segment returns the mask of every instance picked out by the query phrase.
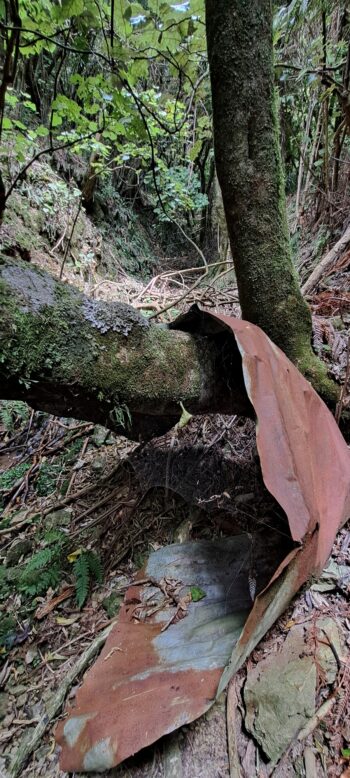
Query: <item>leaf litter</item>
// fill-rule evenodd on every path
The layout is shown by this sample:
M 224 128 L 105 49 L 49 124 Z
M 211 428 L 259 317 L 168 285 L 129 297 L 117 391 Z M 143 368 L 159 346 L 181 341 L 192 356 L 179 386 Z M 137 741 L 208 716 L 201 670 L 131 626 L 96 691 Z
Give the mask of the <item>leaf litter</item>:
M 285 514 L 263 486 L 255 444 L 253 424 L 240 419 L 208 418 L 192 419 L 179 433 L 180 441 L 176 440 L 177 458 L 172 447 L 170 467 L 165 452 L 169 445 L 169 435 L 154 443 L 153 478 L 144 463 L 149 458 L 150 450 L 139 449 L 127 441 L 113 440 L 97 449 L 90 443 L 83 457 L 84 465 L 76 472 L 74 494 L 100 482 L 101 468 L 92 469 L 93 460 L 103 459 L 103 472 L 114 471 L 116 457 L 124 460 L 116 475 L 71 503 L 73 509 L 68 528 L 80 536 L 95 534 L 91 546 L 101 546 L 106 575 L 104 587 L 96 587 L 82 612 L 77 611 L 73 595 L 44 618 L 42 633 L 39 621 L 24 625 L 19 617 L 18 636 L 26 636 L 23 645 L 14 643 L 11 652 L 4 655 L 10 671 L 5 683 L 11 690 L 7 710 L 15 707 L 4 719 L 4 743 L 7 754 L 6 763 L 17 753 L 19 739 L 24 730 L 34 728 L 36 719 L 44 714 L 44 702 L 54 694 L 69 668 L 108 621 L 101 605 L 103 599 L 119 588 L 122 594 L 137 568 L 143 564 L 148 549 L 158 548 L 174 539 L 174 525 L 189 521 L 191 539 L 197 540 L 236 535 L 243 532 L 255 545 L 257 532 L 272 527 L 272 535 L 284 538 L 283 555 L 293 544 L 288 534 Z M 346 580 L 332 577 L 337 587 L 330 592 L 321 594 L 309 587 L 300 597 L 302 615 L 309 619 L 325 613 L 337 614 L 337 622 L 343 632 L 348 630 L 345 599 L 347 595 Z M 346 770 L 346 757 L 341 756 L 341 748 L 346 748 L 347 731 L 335 734 L 330 728 L 329 737 L 318 735 L 325 744 L 316 746 L 317 759 L 328 764 L 334 754 L 339 755 L 329 774 L 339 775 Z M 35 750 L 33 766 L 26 769 L 34 775 L 57 773 L 57 753 L 52 744 L 52 736 L 48 732 Z M 187 749 L 196 739 L 205 755 L 200 722 L 184 727 L 181 745 L 181 763 L 189 776 L 195 760 L 199 771 L 200 757 L 196 754 L 191 762 Z M 27 510 L 35 517 L 37 510 L 42 518 L 67 497 L 51 499 L 56 493 L 38 498 L 29 481 L 24 487 Z M 341 669 L 338 673 L 338 690 L 332 714 L 342 723 L 349 702 L 345 691 L 348 668 L 342 655 Z M 279 649 L 287 633 L 278 624 L 260 644 L 248 662 L 255 662 L 261 646 L 263 651 Z M 152 752 L 152 757 L 142 756 L 130 767 L 136 775 L 143 760 L 153 764 L 161 776 L 166 762 L 166 744 Z M 26 515 L 18 522 L 10 521 L 8 533 L 4 533 L 4 546 L 11 547 L 14 524 L 31 537 L 36 532 L 37 520 L 26 522 Z M 336 539 L 336 563 L 345 567 L 348 563 L 348 534 L 343 530 Z M 317 682 L 316 711 L 331 689 L 321 674 Z M 250 600 L 256 576 L 254 555 L 250 550 L 248 592 Z M 38 664 L 35 658 L 26 666 L 24 657 L 29 645 L 38 647 Z M 54 429 L 49 432 L 49 448 L 57 447 L 56 420 L 49 419 Z M 230 774 L 227 755 L 223 746 L 220 760 L 222 775 Z M 204 718 L 201 726 L 205 729 L 216 714 L 220 707 L 220 701 Z M 64 591 L 67 581 L 62 581 L 62 588 L 43 598 L 43 606 Z M 290 621 L 299 621 L 301 615 L 289 609 Z M 222 710 L 219 724 L 214 728 L 213 740 L 222 726 Z M 34 428 L 40 452 L 43 439 Z M 178 624 L 170 624 L 164 635 L 177 628 Z M 62 612 L 70 624 L 59 624 Z M 6 514 L 12 518 L 16 500 Z M 194 446 L 199 449 L 190 461 L 190 453 Z M 148 768 L 141 767 L 141 775 L 147 775 Z M 16 594 L 12 606 L 20 604 Z M 214 759 L 212 776 L 217 775 Z M 212 469 L 216 478 L 207 478 Z M 270 649 L 270 635 L 275 635 Z M 263 751 L 259 758 L 267 760 Z M 135 485 L 135 473 L 140 485 Z M 343 545 L 337 548 L 340 537 Z M 324 599 L 315 600 L 317 594 Z

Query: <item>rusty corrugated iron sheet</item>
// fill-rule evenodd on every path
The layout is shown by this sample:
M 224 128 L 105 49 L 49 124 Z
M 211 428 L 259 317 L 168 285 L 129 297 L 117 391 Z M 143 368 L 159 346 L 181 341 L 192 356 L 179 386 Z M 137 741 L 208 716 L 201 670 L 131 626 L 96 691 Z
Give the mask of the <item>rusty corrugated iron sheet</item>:
M 310 384 L 277 346 L 255 325 L 223 315 L 216 315 L 217 319 L 232 330 L 242 357 L 245 386 L 257 417 L 257 444 L 264 482 L 286 513 L 293 539 L 300 542 L 315 531 L 317 532 L 317 547 L 312 572 L 320 572 L 330 554 L 337 530 L 350 513 L 350 452 L 330 412 Z
M 320 571 L 329 555 L 338 528 L 350 514 L 350 453 L 328 409 L 296 368 L 259 328 L 247 322 L 222 315 L 211 315 L 194 308 L 187 315 L 178 319 L 174 326 L 194 332 L 214 332 L 224 328 L 232 333 L 241 354 L 246 391 L 257 415 L 257 442 L 264 482 L 286 513 L 292 538 L 298 546 L 284 553 L 285 559 L 269 558 L 268 574 L 261 558 L 260 592 L 253 605 L 249 600 L 249 554 L 245 555 L 243 538 L 226 539 L 220 554 L 215 543 L 191 544 L 163 549 L 151 556 L 144 574 L 155 583 L 154 598 L 162 579 L 178 579 L 183 586 L 198 586 L 203 579 L 209 592 L 202 601 L 189 603 L 187 616 L 162 630 L 171 617 L 171 607 L 157 609 L 148 616 L 145 600 L 150 594 L 149 585 L 135 585 L 129 590 L 117 625 L 113 630 L 99 659 L 87 674 L 68 719 L 59 725 L 57 738 L 62 747 L 61 765 L 64 770 L 96 770 L 111 767 L 163 735 L 201 715 L 210 705 L 309 576 Z M 144 610 L 144 621 L 138 620 Z
M 86 676 L 76 696 L 76 704 L 68 719 L 60 724 L 56 736 L 62 746 L 61 767 L 67 771 L 104 769 L 111 767 L 168 732 L 197 718 L 210 707 L 215 697 L 220 677 L 243 627 L 252 605 L 249 587 L 249 575 L 251 556 L 251 539 L 246 534 L 222 540 L 175 544 L 153 552 L 134 585 L 128 589 L 118 622 L 112 631 L 98 660 Z M 270 577 L 270 567 L 266 560 L 266 543 L 263 533 L 255 540 L 254 557 L 258 591 L 265 587 Z M 178 603 L 185 598 L 186 613 L 174 624 L 169 623 L 176 614 L 179 605 L 165 594 L 175 589 Z M 186 602 L 189 593 L 194 586 L 204 597 L 198 601 Z M 269 551 L 276 565 L 281 557 L 278 541 Z

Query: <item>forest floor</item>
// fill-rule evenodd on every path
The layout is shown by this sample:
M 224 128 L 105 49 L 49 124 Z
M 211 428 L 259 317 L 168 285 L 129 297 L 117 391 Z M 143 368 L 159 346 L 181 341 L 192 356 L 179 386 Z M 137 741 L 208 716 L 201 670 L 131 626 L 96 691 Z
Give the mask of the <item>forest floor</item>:
M 256 452 L 254 423 L 236 417 L 210 416 L 193 418 L 182 432 L 175 453 L 172 449 L 172 432 L 143 448 L 101 427 L 31 411 L 20 402 L 1 405 L 0 443 L 1 553 L 0 594 L 0 775 L 15 776 L 14 761 L 43 720 L 45 730 L 18 769 L 18 775 L 58 777 L 69 775 L 60 770 L 53 732 L 61 707 L 45 722 L 45 712 L 80 656 L 117 616 L 126 588 L 152 551 L 173 542 L 230 536 L 234 531 L 247 531 L 247 518 L 261 526 L 270 525 L 276 506 L 263 487 Z M 308 583 L 260 643 L 221 699 L 200 719 L 155 744 L 108 773 L 119 778 L 212 778 L 237 777 L 350 776 L 350 666 L 349 573 L 350 525 L 339 531 L 328 568 L 319 580 Z M 257 738 L 251 736 L 243 689 L 258 667 L 282 654 L 288 641 L 299 640 L 301 628 L 305 652 L 317 666 L 317 681 L 313 727 L 301 740 L 295 736 L 275 761 L 268 759 Z M 133 278 L 120 266 L 112 281 L 97 267 L 80 268 L 71 257 L 62 277 L 94 298 L 125 301 L 139 308 L 145 315 L 158 314 L 165 323 L 195 301 L 209 309 L 239 314 L 238 297 L 230 265 L 219 266 L 198 285 L 198 270 L 176 269 L 172 260 L 148 281 Z M 342 265 L 310 300 L 314 315 L 314 347 L 327 363 L 330 373 L 340 382 L 344 381 L 349 358 L 348 343 L 350 320 L 350 275 Z M 63 257 L 59 249 L 48 254 L 46 244 L 30 250 L 30 259 L 58 277 Z M 317 655 L 315 633 L 320 623 L 325 634 L 325 658 Z M 86 554 L 93 560 L 85 580 L 79 560 Z M 66 694 L 72 700 L 83 676 L 78 673 Z M 283 688 L 274 705 L 292 704 Z M 235 732 L 237 765 L 232 754 L 232 728 Z M 231 483 L 222 484 L 222 472 L 230 473 Z M 97 236 L 91 231 L 91 246 Z M 88 243 L 84 232 L 81 245 Z M 8 241 L 12 240 L 9 224 Z

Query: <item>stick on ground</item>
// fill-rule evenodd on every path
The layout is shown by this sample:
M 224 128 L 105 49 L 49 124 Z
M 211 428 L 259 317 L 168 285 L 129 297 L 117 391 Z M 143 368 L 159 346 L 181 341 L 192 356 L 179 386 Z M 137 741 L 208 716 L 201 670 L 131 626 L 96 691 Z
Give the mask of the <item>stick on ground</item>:
M 63 680 L 60 683 L 59 687 L 53 694 L 46 706 L 46 711 L 33 730 L 25 735 L 19 743 L 16 755 L 10 765 L 8 773 L 8 778 L 17 778 L 21 773 L 26 763 L 40 742 L 45 732 L 54 718 L 59 712 L 65 700 L 67 693 L 75 680 L 87 667 L 95 655 L 103 646 L 114 624 L 108 625 L 95 639 L 82 654 Z

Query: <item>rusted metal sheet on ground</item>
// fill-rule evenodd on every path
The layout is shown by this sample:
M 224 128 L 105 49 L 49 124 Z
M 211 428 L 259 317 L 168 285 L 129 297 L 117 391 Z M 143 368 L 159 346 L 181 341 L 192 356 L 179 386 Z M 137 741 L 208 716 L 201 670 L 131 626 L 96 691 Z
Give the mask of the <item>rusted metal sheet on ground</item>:
M 269 571 L 261 561 L 262 575 L 254 605 L 249 599 L 249 553 L 245 562 L 243 579 L 236 573 L 245 556 L 236 538 L 226 539 L 218 560 L 214 541 L 204 547 L 199 543 L 174 547 L 163 549 L 151 556 L 144 574 L 156 582 L 154 597 L 162 579 L 177 579 L 184 586 L 201 586 L 195 572 L 204 576 L 210 595 L 199 602 L 189 602 L 186 617 L 162 630 L 172 616 L 171 608 L 157 610 L 142 622 L 134 620 L 145 608 L 144 600 L 151 593 L 147 585 L 134 585 L 128 592 L 118 623 L 112 632 L 101 656 L 86 676 L 69 718 L 58 726 L 57 740 L 62 746 L 61 766 L 65 770 L 93 770 L 111 767 L 163 735 L 201 715 L 210 705 L 310 575 L 321 570 L 329 556 L 337 530 L 350 514 L 350 453 L 329 411 L 309 384 L 285 356 L 260 329 L 247 322 L 222 315 L 207 314 L 194 307 L 187 315 L 178 319 L 173 326 L 193 332 L 218 332 L 224 328 L 232 333 L 241 355 L 246 390 L 257 417 L 257 443 L 264 482 L 287 515 L 292 539 L 297 545 L 281 558 L 269 558 Z M 210 582 L 210 574 L 217 581 L 220 574 L 220 597 Z
M 243 627 L 252 604 L 249 588 L 249 574 L 251 555 L 251 539 L 246 534 L 222 540 L 193 542 L 168 546 L 153 553 L 133 586 L 129 588 L 118 620 L 98 660 L 86 676 L 82 686 L 77 693 L 75 706 L 67 720 L 60 723 L 56 736 L 62 746 L 61 767 L 67 771 L 108 769 L 170 731 L 197 718 L 210 707 L 215 697 L 220 677 Z M 270 577 L 270 570 L 266 560 L 266 543 L 262 532 L 254 547 L 258 589 L 265 587 Z M 277 542 L 269 551 L 277 565 L 280 555 Z M 183 617 L 175 623 L 170 623 L 177 613 Z M 198 602 L 188 599 L 203 596 Z M 181 602 L 185 610 L 181 614 Z

